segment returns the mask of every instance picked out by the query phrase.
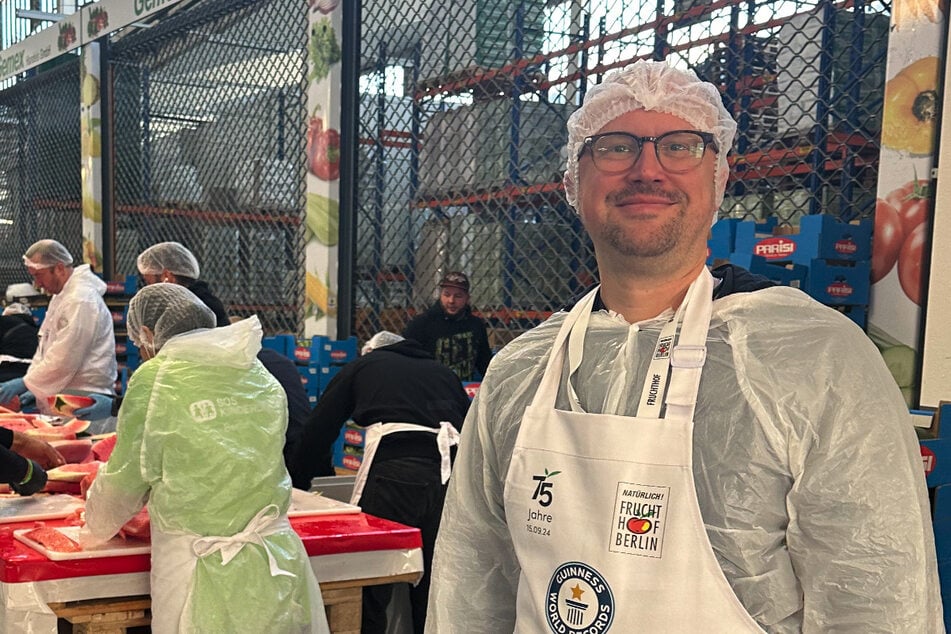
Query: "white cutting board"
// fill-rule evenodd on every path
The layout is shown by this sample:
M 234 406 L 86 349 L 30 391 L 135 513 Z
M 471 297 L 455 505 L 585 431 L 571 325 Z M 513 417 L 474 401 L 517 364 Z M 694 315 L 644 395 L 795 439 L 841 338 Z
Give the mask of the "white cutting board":
M 45 495 L 38 494 L 33 496 L 5 495 L 0 495 L 0 523 L 6 523 L 65 518 L 84 506 L 84 501 L 72 495 L 62 494 Z
M 18 540 L 43 554 L 48 558 L 55 561 L 87 559 L 150 553 L 150 543 L 133 539 L 125 540 L 118 537 L 114 537 L 103 545 L 93 548 L 84 549 L 78 552 L 67 552 L 53 551 L 25 536 L 31 529 L 19 529 L 14 531 L 14 537 Z M 67 526 L 63 527 L 50 527 L 73 540 L 78 542 L 80 528 L 76 526 Z
M 317 494 L 306 492 L 293 487 L 291 495 L 291 502 L 287 513 L 288 517 L 296 517 L 322 515 L 360 513 L 360 507 Z

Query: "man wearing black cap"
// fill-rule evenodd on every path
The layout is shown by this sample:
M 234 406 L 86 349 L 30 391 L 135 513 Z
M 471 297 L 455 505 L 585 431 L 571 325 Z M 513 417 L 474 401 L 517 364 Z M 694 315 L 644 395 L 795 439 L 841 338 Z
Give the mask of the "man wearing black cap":
M 439 361 L 448 366 L 464 381 L 481 379 L 487 369 L 491 356 L 485 321 L 472 314 L 470 303 L 470 284 L 467 276 L 460 272 L 449 272 L 440 281 L 440 299 L 429 309 L 409 322 L 403 333 L 404 338 L 416 340 Z

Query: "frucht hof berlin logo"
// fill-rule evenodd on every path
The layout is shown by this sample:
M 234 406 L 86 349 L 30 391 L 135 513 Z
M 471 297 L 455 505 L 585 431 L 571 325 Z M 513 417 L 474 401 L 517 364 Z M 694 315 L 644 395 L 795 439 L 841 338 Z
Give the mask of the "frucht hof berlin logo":
M 668 487 L 635 484 L 620 482 L 617 487 L 615 502 L 615 522 L 612 528 L 613 534 L 609 547 L 611 552 L 658 558 L 662 557 L 663 545 L 670 491 Z
M 557 634 L 597 634 L 608 631 L 614 618 L 615 606 L 613 594 L 610 587 L 597 570 L 586 564 L 579 562 L 567 562 L 558 567 L 552 575 L 549 585 L 546 606 L 546 620 L 551 630 Z

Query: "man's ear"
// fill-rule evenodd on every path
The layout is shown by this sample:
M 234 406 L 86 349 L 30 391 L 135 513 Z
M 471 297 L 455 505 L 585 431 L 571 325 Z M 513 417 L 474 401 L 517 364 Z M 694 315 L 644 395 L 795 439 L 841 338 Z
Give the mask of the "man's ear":
M 572 175 L 571 171 L 566 170 L 563 176 L 563 184 L 567 194 L 571 197 L 571 195 L 576 193 L 575 190 L 575 186 L 573 174 Z
M 154 334 L 148 326 L 142 325 L 139 333 L 140 345 L 140 351 L 143 357 L 147 360 L 155 355 L 154 344 Z

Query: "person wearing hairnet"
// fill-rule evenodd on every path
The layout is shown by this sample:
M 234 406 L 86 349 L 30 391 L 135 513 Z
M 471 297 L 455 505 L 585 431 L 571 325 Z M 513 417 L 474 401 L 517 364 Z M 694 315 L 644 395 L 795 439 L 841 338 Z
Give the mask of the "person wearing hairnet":
M 280 455 L 287 418 L 284 391 L 255 357 L 263 335 L 256 315 L 225 328 L 215 328 L 214 315 L 200 299 L 181 285 L 161 283 L 142 288 L 129 303 L 128 334 L 139 347 L 145 361 L 131 377 L 119 413 L 116 446 L 107 463 L 103 464 L 88 493 L 81 541 L 86 544 L 104 543 L 147 503 L 151 522 L 152 561 L 151 565 L 152 632 L 328 632 L 322 600 L 303 544 L 286 519 L 292 483 Z
M 422 632 L 426 617 L 430 564 L 451 465 L 452 452 L 470 402 L 458 378 L 450 368 L 436 361 L 417 342 L 388 331 L 381 331 L 370 338 L 361 351 L 361 357 L 345 365 L 326 387 L 305 427 L 303 437 L 290 467 L 294 486 L 308 491 L 314 475 L 334 475 L 331 459 L 332 447 L 348 417 L 366 429 L 363 461 L 356 477 L 351 503 L 360 505 L 364 512 L 421 529 L 423 547 L 424 575 L 418 584 L 409 590 L 414 632 Z M 363 594 L 362 633 L 382 633 L 387 631 L 386 608 L 391 596 L 392 585 L 365 587 Z
M 162 282 L 177 283 L 187 288 L 202 300 L 215 314 L 217 326 L 228 326 L 230 322 L 229 316 L 222 301 L 214 294 L 207 282 L 200 280 L 200 268 L 196 257 L 187 247 L 177 242 L 162 242 L 151 246 L 140 253 L 137 259 L 137 267 L 146 285 Z
M 62 244 L 52 239 L 43 239 L 31 245 L 23 256 L 23 261 L 36 286 L 53 295 L 39 331 L 39 344 L 25 376 L 0 383 L 0 403 L 8 402 L 18 395 L 22 404 L 33 396 L 40 413 L 52 414 L 47 397 L 63 392 L 88 393 L 112 396 L 117 375 L 117 366 L 112 316 L 103 299 L 107 285 L 85 264 L 74 267 L 72 256 Z M 96 433 L 111 431 L 111 420 L 93 420 L 89 431 Z
M 5 306 L 0 317 L 0 381 L 5 381 L 16 378 L 23 377 L 28 369 L 39 343 L 38 334 L 38 329 L 29 307 L 23 303 L 15 301 Z
M 227 326 L 231 323 L 223 304 L 212 292 L 208 284 L 198 279 L 200 271 L 197 259 L 188 248 L 178 242 L 163 242 L 148 248 L 138 256 L 137 265 L 146 285 L 162 282 L 177 283 L 189 289 L 207 306 L 213 311 L 216 317 L 216 326 Z M 286 434 L 284 456 L 286 462 L 290 460 L 311 410 L 310 403 L 294 361 L 274 350 L 262 347 L 258 352 L 257 357 L 284 388 L 287 399 L 289 417 Z M 95 402 L 90 406 L 76 410 L 75 415 L 81 417 L 97 418 L 118 412 L 119 400 L 103 396 L 92 396 Z
M 427 632 L 526 631 L 582 632 L 932 632 L 943 631 L 934 542 L 918 442 L 902 397 L 876 348 L 853 321 L 793 288 L 739 283 L 743 271 L 731 267 L 713 276 L 705 266 L 707 234 L 726 190 L 729 152 L 736 127 L 715 86 L 662 62 L 640 61 L 607 75 L 569 119 L 565 191 L 594 243 L 601 284 L 574 305 L 509 344 L 495 357 L 467 418 L 437 540 Z

